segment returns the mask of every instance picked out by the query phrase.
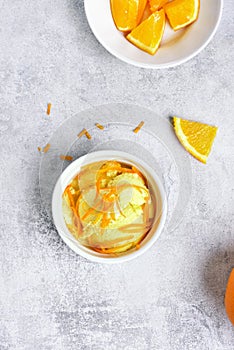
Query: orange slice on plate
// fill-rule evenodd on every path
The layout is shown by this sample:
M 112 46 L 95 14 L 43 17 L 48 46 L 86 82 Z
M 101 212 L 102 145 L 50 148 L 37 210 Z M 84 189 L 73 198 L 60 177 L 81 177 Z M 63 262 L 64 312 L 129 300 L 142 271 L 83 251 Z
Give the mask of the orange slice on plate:
M 155 12 L 151 15 L 131 32 L 127 35 L 127 39 L 133 44 L 139 48 L 147 52 L 152 55 L 154 55 L 159 47 L 161 42 L 165 26 L 165 15 L 164 10 L 160 10 Z
M 121 31 L 130 31 L 138 25 L 142 17 L 147 1 L 148 0 L 112 0 L 110 1 L 111 5 L 111 8 L 112 14 L 116 27 Z
M 162 8 L 169 0 L 149 0 L 150 8 L 151 12 L 154 12 Z
M 197 159 L 205 164 L 207 161 L 207 159 L 212 147 L 212 145 L 218 129 L 216 126 L 212 126 L 210 125 L 183 119 L 177 117 L 173 117 L 174 129 L 177 136 L 184 148 Z
M 147 1 L 143 14 L 143 15 L 140 22 L 142 22 L 147 19 L 148 19 L 148 18 L 152 13 L 152 11 L 151 11 L 149 2 Z
M 138 14 L 137 21 L 137 25 L 139 24 L 142 19 L 147 3 L 147 0 L 141 0 L 140 2 L 139 0 Z
M 167 17 L 171 26 L 174 31 L 178 30 L 192 23 L 197 19 L 199 12 L 200 4 L 200 0 L 175 0 L 171 2 L 170 2 L 164 6 L 164 9 Z
M 229 278 L 226 290 L 225 299 L 225 306 L 227 314 L 230 320 L 233 324 L 234 326 L 234 269 L 233 269 Z

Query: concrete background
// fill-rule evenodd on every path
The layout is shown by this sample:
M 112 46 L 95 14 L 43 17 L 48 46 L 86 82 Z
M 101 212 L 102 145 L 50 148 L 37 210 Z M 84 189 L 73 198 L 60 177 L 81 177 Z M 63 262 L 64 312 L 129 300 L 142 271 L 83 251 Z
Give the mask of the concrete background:
M 233 0 L 226 0 L 221 25 L 214 39 L 204 51 L 191 61 L 179 67 L 161 71 L 139 69 L 122 63 L 106 52 L 93 36 L 86 21 L 82 0 L 42 0 L 38 1 L 0 0 L 1 17 L 0 26 L 0 198 L 0 349 L 35 350 L 57 349 L 134 350 L 156 349 L 163 350 L 200 349 L 231 350 L 234 346 L 234 329 L 228 321 L 223 306 L 224 291 L 228 276 L 234 265 L 233 199 L 234 123 L 233 113 L 234 73 L 234 31 Z M 40 202 L 38 178 L 40 159 L 36 146 L 43 146 L 62 121 L 78 111 L 95 105 L 112 102 L 122 102 L 135 103 L 151 109 L 165 117 L 174 114 L 216 124 L 221 127 L 208 166 L 203 165 L 191 158 L 193 173 L 193 188 L 191 201 L 180 226 L 170 235 L 164 234 L 153 249 L 135 261 L 118 266 L 105 266 L 91 263 L 78 256 L 63 244 L 52 224 L 44 215 Z M 51 117 L 45 115 L 46 105 L 50 100 L 53 104 Z

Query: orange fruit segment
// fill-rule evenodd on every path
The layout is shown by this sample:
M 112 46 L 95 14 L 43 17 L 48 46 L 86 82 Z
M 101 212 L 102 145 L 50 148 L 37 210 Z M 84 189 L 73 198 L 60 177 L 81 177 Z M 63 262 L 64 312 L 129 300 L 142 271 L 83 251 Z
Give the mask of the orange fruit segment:
M 139 24 L 142 19 L 143 15 L 145 9 L 147 4 L 147 0 L 141 0 L 140 2 L 139 0 L 138 14 L 137 21 L 137 25 Z
M 110 1 L 111 5 L 111 8 L 112 14 L 116 27 L 121 31 L 130 31 L 138 25 L 142 17 L 147 1 L 148 0 L 112 0 Z
M 200 0 L 174 0 L 174 1 L 167 3 L 164 7 L 165 12 L 169 22 L 174 31 L 178 30 L 192 23 L 197 19 L 199 12 L 200 4 Z
M 148 0 L 144 10 L 143 15 L 141 19 L 141 22 L 147 19 L 152 13 L 151 9 L 150 8 L 150 7 Z
M 177 136 L 184 148 L 197 159 L 205 164 L 207 161 L 207 159 L 212 147 L 213 142 L 215 138 L 218 128 L 210 125 L 183 119 L 177 117 L 173 117 L 174 129 Z
M 234 326 L 234 269 L 233 269 L 229 278 L 226 290 L 225 299 L 225 304 L 226 312 L 230 320 L 233 324 Z
M 162 8 L 169 0 L 149 0 L 150 8 L 151 12 L 154 12 Z
M 152 55 L 154 55 L 159 47 L 161 42 L 165 26 L 165 14 L 163 8 L 162 10 L 154 12 L 149 18 L 144 21 L 139 25 L 130 33 L 127 35 L 127 39 L 133 44 L 139 48 L 147 52 Z

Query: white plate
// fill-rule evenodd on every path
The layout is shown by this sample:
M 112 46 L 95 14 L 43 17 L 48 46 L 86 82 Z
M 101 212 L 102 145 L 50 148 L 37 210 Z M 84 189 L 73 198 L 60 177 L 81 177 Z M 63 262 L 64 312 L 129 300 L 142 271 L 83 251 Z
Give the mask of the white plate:
M 123 35 L 115 26 L 112 16 L 110 6 L 110 0 L 84 0 L 87 19 L 94 34 L 100 43 L 112 54 L 118 58 L 130 64 L 141 67 L 148 68 L 155 68 L 155 69 L 172 67 L 183 63 L 195 56 L 208 44 L 214 35 L 218 27 L 221 17 L 222 12 L 223 0 L 200 0 L 200 13 L 197 21 L 185 29 L 174 32 L 167 23 L 161 46 L 156 54 L 152 56 L 137 48 L 125 39 Z
M 168 235 L 176 228 L 182 219 L 189 201 L 191 190 L 192 177 L 190 160 L 190 156 L 181 145 L 176 137 L 171 124 L 166 118 L 162 118 L 154 112 L 136 105 L 120 104 L 109 104 L 99 106 L 86 110 L 80 112 L 68 119 L 54 132 L 49 141 L 51 145 L 49 151 L 42 156 L 40 171 L 40 189 L 43 205 L 50 219 L 51 215 L 51 201 L 53 190 L 58 179 L 66 167 L 69 166 L 69 162 L 60 160 L 60 154 L 67 154 L 73 157 L 74 161 L 79 158 L 92 152 L 103 150 L 112 150 L 129 153 L 148 164 L 155 172 L 159 177 L 165 190 L 167 199 L 167 217 L 165 228 Z M 77 138 L 77 135 L 85 126 L 93 137 L 90 141 L 85 137 Z M 145 120 L 145 125 L 137 135 L 132 131 L 141 120 Z M 96 121 L 106 126 L 104 130 L 99 130 L 95 125 Z

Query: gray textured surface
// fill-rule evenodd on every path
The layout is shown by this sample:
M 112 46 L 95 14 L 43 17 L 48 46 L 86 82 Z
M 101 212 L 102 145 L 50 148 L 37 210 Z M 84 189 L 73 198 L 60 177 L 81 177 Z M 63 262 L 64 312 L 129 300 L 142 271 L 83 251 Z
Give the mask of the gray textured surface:
M 228 274 L 234 265 L 234 234 L 233 230 L 234 210 L 233 204 L 234 124 L 233 114 L 234 72 L 233 0 L 226 0 L 222 22 L 218 32 L 211 44 L 196 58 L 180 67 L 162 71 L 149 71 L 129 66 L 117 60 L 106 52 L 95 39 L 86 22 L 82 0 L 45 0 L 37 1 L 1 0 L 0 43 L 0 179 L 0 210 L 0 349 L 35 350 L 96 349 L 118 349 L 134 350 L 157 349 L 164 350 L 199 349 L 232 350 L 234 342 L 234 329 L 227 320 L 223 306 L 223 297 Z M 182 223 L 171 235 L 164 234 L 153 249 L 137 260 L 118 266 L 104 266 L 91 263 L 77 256 L 62 243 L 52 225 L 43 215 L 40 204 L 38 178 L 40 157 L 36 146 L 45 144 L 48 138 L 62 121 L 78 111 L 94 105 L 110 102 L 129 102 L 149 107 L 165 117 L 175 113 L 182 116 L 213 123 L 221 126 L 209 164 L 205 166 L 191 159 L 194 176 L 192 198 Z M 45 108 L 48 101 L 53 103 L 52 116 L 46 116 Z

